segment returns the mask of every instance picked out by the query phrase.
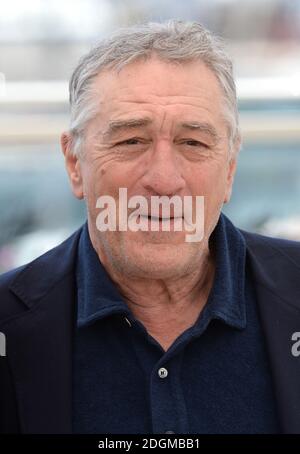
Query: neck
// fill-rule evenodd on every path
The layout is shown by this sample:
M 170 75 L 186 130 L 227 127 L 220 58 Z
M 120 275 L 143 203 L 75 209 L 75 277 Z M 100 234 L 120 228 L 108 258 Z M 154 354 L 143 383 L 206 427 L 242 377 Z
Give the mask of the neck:
M 104 263 L 105 267 L 118 288 L 134 317 L 144 325 L 148 333 L 158 341 L 163 349 L 167 350 L 178 336 L 195 323 L 205 305 L 212 286 L 214 275 L 215 265 L 213 256 L 207 248 L 207 252 L 202 254 L 202 259 L 195 270 L 183 276 L 165 280 L 161 279 L 140 279 L 128 278 L 111 267 L 108 263 Z

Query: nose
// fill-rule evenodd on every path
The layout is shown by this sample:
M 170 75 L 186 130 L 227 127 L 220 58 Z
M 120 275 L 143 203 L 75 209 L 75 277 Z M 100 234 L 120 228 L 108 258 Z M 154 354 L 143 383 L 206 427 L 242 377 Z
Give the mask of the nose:
M 172 145 L 166 140 L 162 140 L 157 143 L 150 156 L 148 161 L 146 170 L 142 178 L 141 183 L 148 193 L 152 194 L 172 196 L 173 195 L 180 195 L 186 184 L 182 174 L 182 167 L 177 156 L 172 148 Z

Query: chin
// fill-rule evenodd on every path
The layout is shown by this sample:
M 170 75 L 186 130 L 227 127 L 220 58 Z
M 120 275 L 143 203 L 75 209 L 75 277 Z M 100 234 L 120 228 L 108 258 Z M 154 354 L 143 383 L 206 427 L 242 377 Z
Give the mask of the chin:
M 127 275 L 133 277 L 137 278 L 152 279 L 158 279 L 163 280 L 170 279 L 182 276 L 182 271 L 179 263 L 177 267 L 174 263 L 170 264 L 170 262 L 166 263 L 161 261 L 153 261 L 141 262 L 137 263 L 136 260 L 134 263 L 128 264 L 126 271 Z
M 179 277 L 187 273 L 195 264 L 195 258 L 191 250 L 185 247 L 184 248 L 178 245 L 170 245 L 162 244 L 153 246 L 148 244 L 142 246 L 137 244 L 136 247 L 126 251 L 126 273 L 138 277 L 152 279 L 167 279 Z

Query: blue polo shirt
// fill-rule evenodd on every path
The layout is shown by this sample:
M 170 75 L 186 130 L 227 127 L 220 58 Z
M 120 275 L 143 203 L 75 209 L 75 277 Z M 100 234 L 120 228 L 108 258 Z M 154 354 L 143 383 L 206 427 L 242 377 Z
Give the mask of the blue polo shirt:
M 181 334 L 166 352 L 157 341 L 149 335 L 142 323 L 135 319 L 115 285 L 102 265 L 90 241 L 87 224 L 83 228 L 79 244 L 77 267 L 77 327 L 74 333 L 73 380 L 73 433 L 124 434 L 162 434 L 167 433 L 190 434 L 207 434 L 230 433 L 235 434 L 280 433 L 272 382 L 264 339 L 257 310 L 255 294 L 247 261 L 246 247 L 242 235 L 222 213 L 210 240 L 216 254 L 216 270 L 213 284 L 207 303 L 194 325 Z

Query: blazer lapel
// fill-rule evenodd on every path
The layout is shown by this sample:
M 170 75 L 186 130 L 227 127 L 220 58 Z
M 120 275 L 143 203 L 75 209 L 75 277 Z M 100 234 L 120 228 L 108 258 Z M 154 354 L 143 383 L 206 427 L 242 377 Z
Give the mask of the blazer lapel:
M 23 270 L 11 286 L 11 290 L 28 306 L 28 310 L 4 325 L 7 342 L 7 355 L 16 391 L 18 409 L 22 433 L 71 433 L 72 429 L 72 332 L 74 323 L 76 295 L 76 287 L 74 267 L 80 230 L 61 245 L 35 261 Z
M 266 345 L 270 360 L 270 364 L 279 416 L 283 433 L 300 433 L 300 357 L 294 357 L 291 350 L 293 343 L 291 338 L 293 333 L 300 331 L 300 266 L 280 251 L 265 243 L 256 244 L 249 242 L 248 247 L 248 257 L 253 274 L 262 326 L 265 335 Z

